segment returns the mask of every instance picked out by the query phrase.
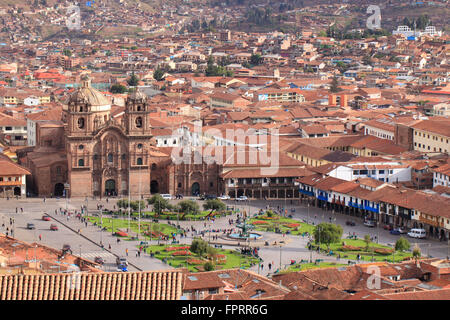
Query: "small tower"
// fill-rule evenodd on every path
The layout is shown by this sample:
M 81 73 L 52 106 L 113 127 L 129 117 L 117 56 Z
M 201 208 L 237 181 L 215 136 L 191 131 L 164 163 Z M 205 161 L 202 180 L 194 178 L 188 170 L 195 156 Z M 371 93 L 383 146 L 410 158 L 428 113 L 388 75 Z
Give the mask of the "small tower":
M 126 102 L 125 109 L 124 122 L 127 135 L 136 136 L 142 135 L 146 136 L 151 134 L 150 125 L 148 117 L 149 113 L 147 101 L 147 96 L 143 93 L 137 88 L 137 89 L 128 96 Z
M 66 106 L 63 107 L 64 114 L 63 118 L 67 121 L 67 131 L 69 136 L 85 136 L 89 135 L 98 128 L 99 124 L 103 124 L 109 119 L 110 115 L 111 105 L 107 98 L 96 89 L 92 88 L 90 79 L 86 74 L 81 78 L 82 82 L 81 87 L 76 90 L 70 97 Z

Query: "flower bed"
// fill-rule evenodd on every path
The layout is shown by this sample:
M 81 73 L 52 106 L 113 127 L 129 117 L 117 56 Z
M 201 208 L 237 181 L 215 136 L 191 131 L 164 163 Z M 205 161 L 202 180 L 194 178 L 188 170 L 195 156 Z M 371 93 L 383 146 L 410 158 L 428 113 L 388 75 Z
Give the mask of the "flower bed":
M 261 219 L 268 220 L 279 220 L 280 218 L 281 217 L 275 215 L 271 217 L 266 216 L 262 216 L 258 217 Z
M 269 222 L 265 221 L 258 220 L 251 223 L 254 225 L 256 225 L 269 224 Z
M 206 262 L 205 261 L 198 259 L 191 258 L 186 260 L 188 264 L 193 265 L 202 265 Z
M 286 227 L 291 228 L 295 228 L 301 225 L 298 223 L 288 223 L 290 224 L 285 224 Z
M 172 253 L 171 255 L 174 256 L 182 256 L 191 255 L 191 252 L 186 250 L 181 250 L 183 251 L 177 251 Z
M 172 251 L 181 250 L 188 249 L 191 247 L 189 246 L 181 246 L 179 247 L 169 247 L 165 248 L 165 251 Z
M 377 248 L 373 251 L 376 253 L 383 255 L 387 255 L 392 254 L 394 250 L 393 249 L 383 248 Z
M 345 245 L 340 248 L 341 251 L 361 251 L 362 249 L 362 247 L 358 247 L 349 245 Z
M 127 233 L 120 231 L 119 231 L 115 233 L 117 236 L 123 237 L 127 237 L 129 235 Z

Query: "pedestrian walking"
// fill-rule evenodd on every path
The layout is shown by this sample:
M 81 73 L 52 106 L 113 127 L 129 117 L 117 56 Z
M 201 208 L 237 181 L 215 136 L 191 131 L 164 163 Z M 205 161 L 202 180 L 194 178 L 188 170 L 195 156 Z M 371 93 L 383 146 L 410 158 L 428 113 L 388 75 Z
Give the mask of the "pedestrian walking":
M 268 264 L 269 272 L 271 270 L 272 264 L 270 263 Z
M 39 234 L 39 235 L 39 239 L 41 242 L 42 238 L 41 234 Z
M 142 252 L 138 251 L 138 257 L 140 257 L 141 253 Z
M 128 249 L 126 248 L 125 252 L 126 250 L 126 256 L 128 256 Z
M 109 250 L 111 250 L 111 244 L 109 244 L 108 247 Z

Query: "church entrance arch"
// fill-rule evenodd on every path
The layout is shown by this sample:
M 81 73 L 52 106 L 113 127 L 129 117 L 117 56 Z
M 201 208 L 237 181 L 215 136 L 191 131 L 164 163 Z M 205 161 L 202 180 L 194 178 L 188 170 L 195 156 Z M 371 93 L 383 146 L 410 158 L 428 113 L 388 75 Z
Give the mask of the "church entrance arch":
M 192 196 L 198 196 L 200 193 L 200 184 L 197 182 L 195 182 L 192 184 L 191 191 Z
M 151 194 L 154 194 L 159 193 L 159 185 L 157 181 L 156 180 L 152 180 L 150 184 L 150 190 Z
M 56 185 L 55 183 L 54 192 L 54 196 L 57 197 L 62 197 L 64 193 L 64 185 L 61 183 L 57 183 Z
M 105 182 L 105 195 L 108 196 L 114 196 L 117 194 L 116 189 L 116 183 L 114 179 L 110 179 Z

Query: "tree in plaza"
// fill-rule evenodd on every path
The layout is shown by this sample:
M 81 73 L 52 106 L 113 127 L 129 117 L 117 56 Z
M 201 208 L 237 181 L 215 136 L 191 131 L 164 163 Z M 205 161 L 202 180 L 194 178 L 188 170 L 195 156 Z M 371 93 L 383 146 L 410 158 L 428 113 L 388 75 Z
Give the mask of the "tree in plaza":
M 369 234 L 366 234 L 364 237 L 364 241 L 366 244 L 366 246 L 365 250 L 368 251 L 369 249 L 370 244 L 371 242 L 371 238 Z
M 209 210 L 222 211 L 226 209 L 226 205 L 221 200 L 217 199 L 210 199 L 206 201 L 206 202 L 203 206 L 205 210 Z
M 117 206 L 120 208 L 127 209 L 129 206 L 133 211 L 137 211 L 139 208 L 139 204 L 140 202 L 140 207 L 141 209 L 145 207 L 145 202 L 141 200 L 142 201 L 130 201 L 129 203 L 128 199 L 121 199 L 117 201 Z
M 210 246 L 208 246 L 207 250 L 207 254 L 211 261 L 215 263 L 217 262 L 217 256 L 218 254 L 217 249 Z
M 209 245 L 207 242 L 201 239 L 194 239 L 192 242 L 189 250 L 194 253 L 201 257 L 207 253 Z
M 408 240 L 403 237 L 401 237 L 396 241 L 395 246 L 395 250 L 401 252 L 406 251 L 410 249 L 410 244 Z
M 326 244 L 328 249 L 330 244 L 339 242 L 341 238 L 343 233 L 343 229 L 342 226 L 330 223 L 322 223 L 318 225 L 317 225 L 315 229 L 314 230 L 314 238 L 316 243 L 322 244 Z
M 421 251 L 417 244 L 416 244 L 414 248 L 413 247 L 412 255 L 416 262 L 417 264 L 417 260 L 421 257 Z
M 182 200 L 184 201 L 180 201 L 177 205 L 177 210 L 186 214 L 198 214 L 200 210 L 198 203 L 192 200 Z
M 204 270 L 207 271 L 213 271 L 215 270 L 215 266 L 214 263 L 213 263 L 209 261 L 205 263 L 204 266 Z
M 127 82 L 130 87 L 131 86 L 137 86 L 139 81 L 139 79 L 134 73 L 134 71 L 129 79 L 127 79 Z
M 155 194 L 155 195 L 148 199 L 147 200 L 148 204 L 153 205 L 153 208 L 155 212 L 159 215 L 161 214 L 163 210 L 167 209 L 171 209 L 172 207 L 167 199 L 164 199 L 161 195 L 157 194 Z

